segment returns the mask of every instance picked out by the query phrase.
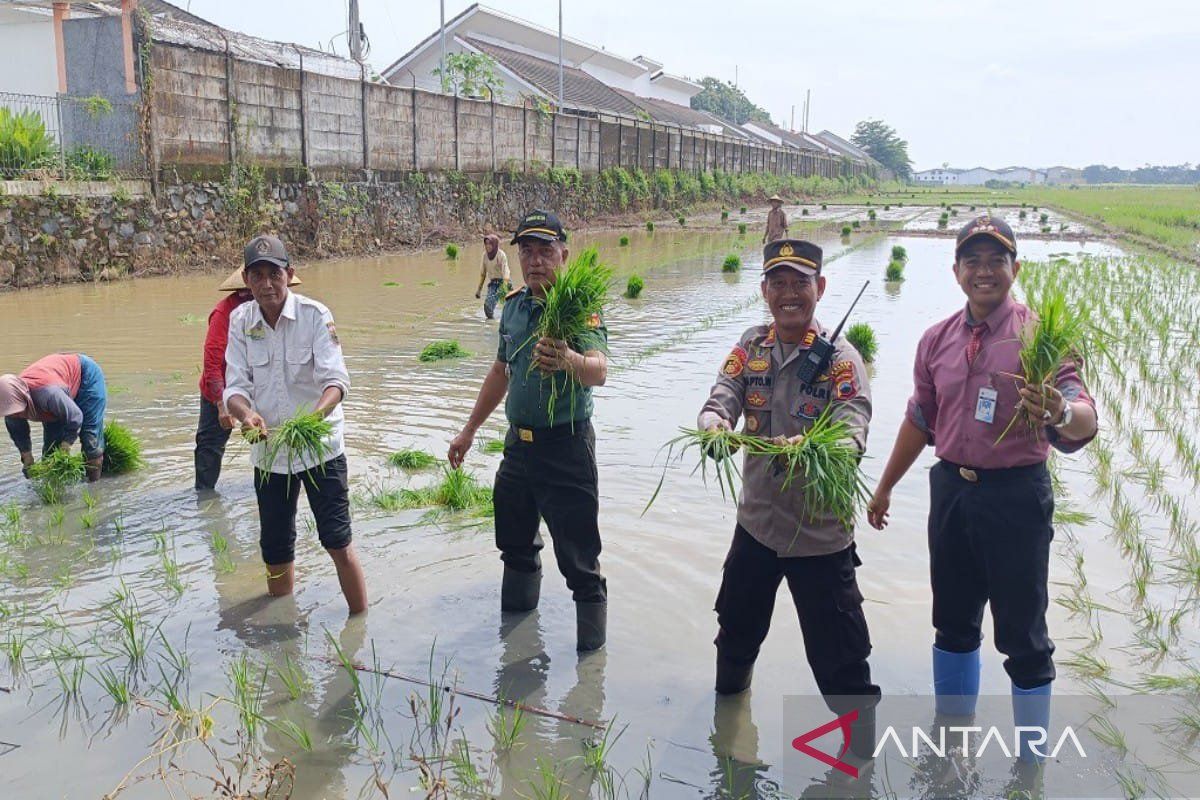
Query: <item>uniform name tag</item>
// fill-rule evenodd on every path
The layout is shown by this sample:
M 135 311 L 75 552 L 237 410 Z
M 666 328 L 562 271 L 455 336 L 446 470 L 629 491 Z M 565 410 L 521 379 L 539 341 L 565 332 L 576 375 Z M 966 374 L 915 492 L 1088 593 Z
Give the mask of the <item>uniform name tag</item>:
M 986 424 L 992 424 L 995 419 L 996 406 L 998 394 L 994 388 L 986 387 L 980 387 L 975 414 L 975 419 Z

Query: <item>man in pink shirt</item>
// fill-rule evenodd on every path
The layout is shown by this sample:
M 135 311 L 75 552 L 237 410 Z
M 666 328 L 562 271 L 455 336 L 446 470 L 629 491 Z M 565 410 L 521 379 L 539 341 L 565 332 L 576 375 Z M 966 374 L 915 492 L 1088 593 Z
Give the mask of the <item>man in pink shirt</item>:
M 937 713 L 951 717 L 973 715 L 979 687 L 981 628 L 985 604 L 991 604 L 997 649 L 1006 655 L 1004 666 L 1012 682 L 1014 716 L 1017 726 L 1048 726 L 1054 649 L 1045 620 L 1048 598 L 1047 581 L 1054 498 L 1046 462 L 1051 445 L 1062 452 L 1076 451 L 1097 435 L 1096 408 L 1072 361 L 1064 361 L 1052 386 L 1029 386 L 1010 376 L 1021 373 L 1019 357 L 1021 331 L 1036 321 L 1028 308 L 1014 300 L 1009 292 L 1019 269 L 1015 238 L 1006 222 L 984 215 L 968 223 L 958 234 L 953 272 L 967 299 L 966 307 L 926 331 L 918 346 L 914 370 L 914 390 L 890 457 L 868 509 L 868 520 L 877 530 L 886 527 L 892 489 L 929 443 L 940 460 L 930 472 L 931 498 L 928 527 L 935 636 L 933 663 Z M 1033 432 L 1020 419 L 998 445 L 996 441 L 1021 407 L 1045 424 Z M 1022 761 L 1041 761 L 1024 733 L 1021 750 Z

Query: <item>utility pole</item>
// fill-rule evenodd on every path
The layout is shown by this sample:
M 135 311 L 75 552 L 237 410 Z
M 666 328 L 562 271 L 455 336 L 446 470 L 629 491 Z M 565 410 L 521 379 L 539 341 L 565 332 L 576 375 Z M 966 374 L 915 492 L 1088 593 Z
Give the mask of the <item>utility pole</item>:
M 443 93 L 447 88 L 446 64 L 445 20 L 445 4 L 444 0 L 440 0 L 440 26 L 439 30 L 440 36 L 440 51 L 439 72 Z
M 359 18 L 359 5 L 358 0 L 349 0 L 349 11 L 348 28 L 350 55 L 353 60 L 361 63 L 363 56 L 361 29 Z
M 563 57 L 563 23 L 562 0 L 559 0 L 558 7 L 559 16 L 558 49 L 558 102 L 559 110 L 562 110 L 564 99 L 564 80 Z

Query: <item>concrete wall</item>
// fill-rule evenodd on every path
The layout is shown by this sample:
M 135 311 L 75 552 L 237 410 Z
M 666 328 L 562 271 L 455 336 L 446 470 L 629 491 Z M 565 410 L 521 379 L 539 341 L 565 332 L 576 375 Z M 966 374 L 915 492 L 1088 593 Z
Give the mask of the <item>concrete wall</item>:
M 716 135 L 614 116 L 580 117 L 503 103 L 466 99 L 423 91 L 330 77 L 262 64 L 241 62 L 216 53 L 155 42 L 152 55 L 152 135 L 157 166 L 180 168 L 237 163 L 303 167 L 319 177 L 345 177 L 379 171 L 458 171 L 481 174 L 498 169 L 527 170 L 552 166 L 574 168 L 592 174 L 616 165 L 624 168 L 747 171 L 831 177 L 863 171 L 830 156 L 801 160 L 782 148 L 752 145 Z
M 63 25 L 67 94 L 59 98 L 63 132 L 63 145 L 69 149 L 85 145 L 114 155 L 117 170 L 140 173 L 145 170 L 144 149 L 139 137 L 140 92 L 126 93 L 121 21 L 118 17 L 67 19 Z M 99 111 L 79 98 L 103 97 L 111 103 L 111 111 Z

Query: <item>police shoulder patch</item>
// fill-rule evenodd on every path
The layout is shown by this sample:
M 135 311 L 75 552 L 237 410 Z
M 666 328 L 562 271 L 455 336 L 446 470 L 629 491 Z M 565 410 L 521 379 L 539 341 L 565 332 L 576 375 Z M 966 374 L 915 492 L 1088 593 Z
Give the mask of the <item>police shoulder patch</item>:
M 336 326 L 333 321 L 325 322 L 325 326 L 333 343 L 340 346 L 340 341 L 336 330 Z
M 735 346 L 725 361 L 721 370 L 722 374 L 728 377 L 733 378 L 739 377 L 742 373 L 748 359 L 748 355 L 745 349 L 740 346 Z
M 834 396 L 836 400 L 845 402 L 854 398 L 858 394 L 859 390 L 857 381 L 852 374 L 848 375 L 844 374 L 835 378 L 835 391 Z
M 760 427 L 759 418 L 755 415 L 748 415 L 746 418 L 746 430 L 751 433 L 756 433 Z

